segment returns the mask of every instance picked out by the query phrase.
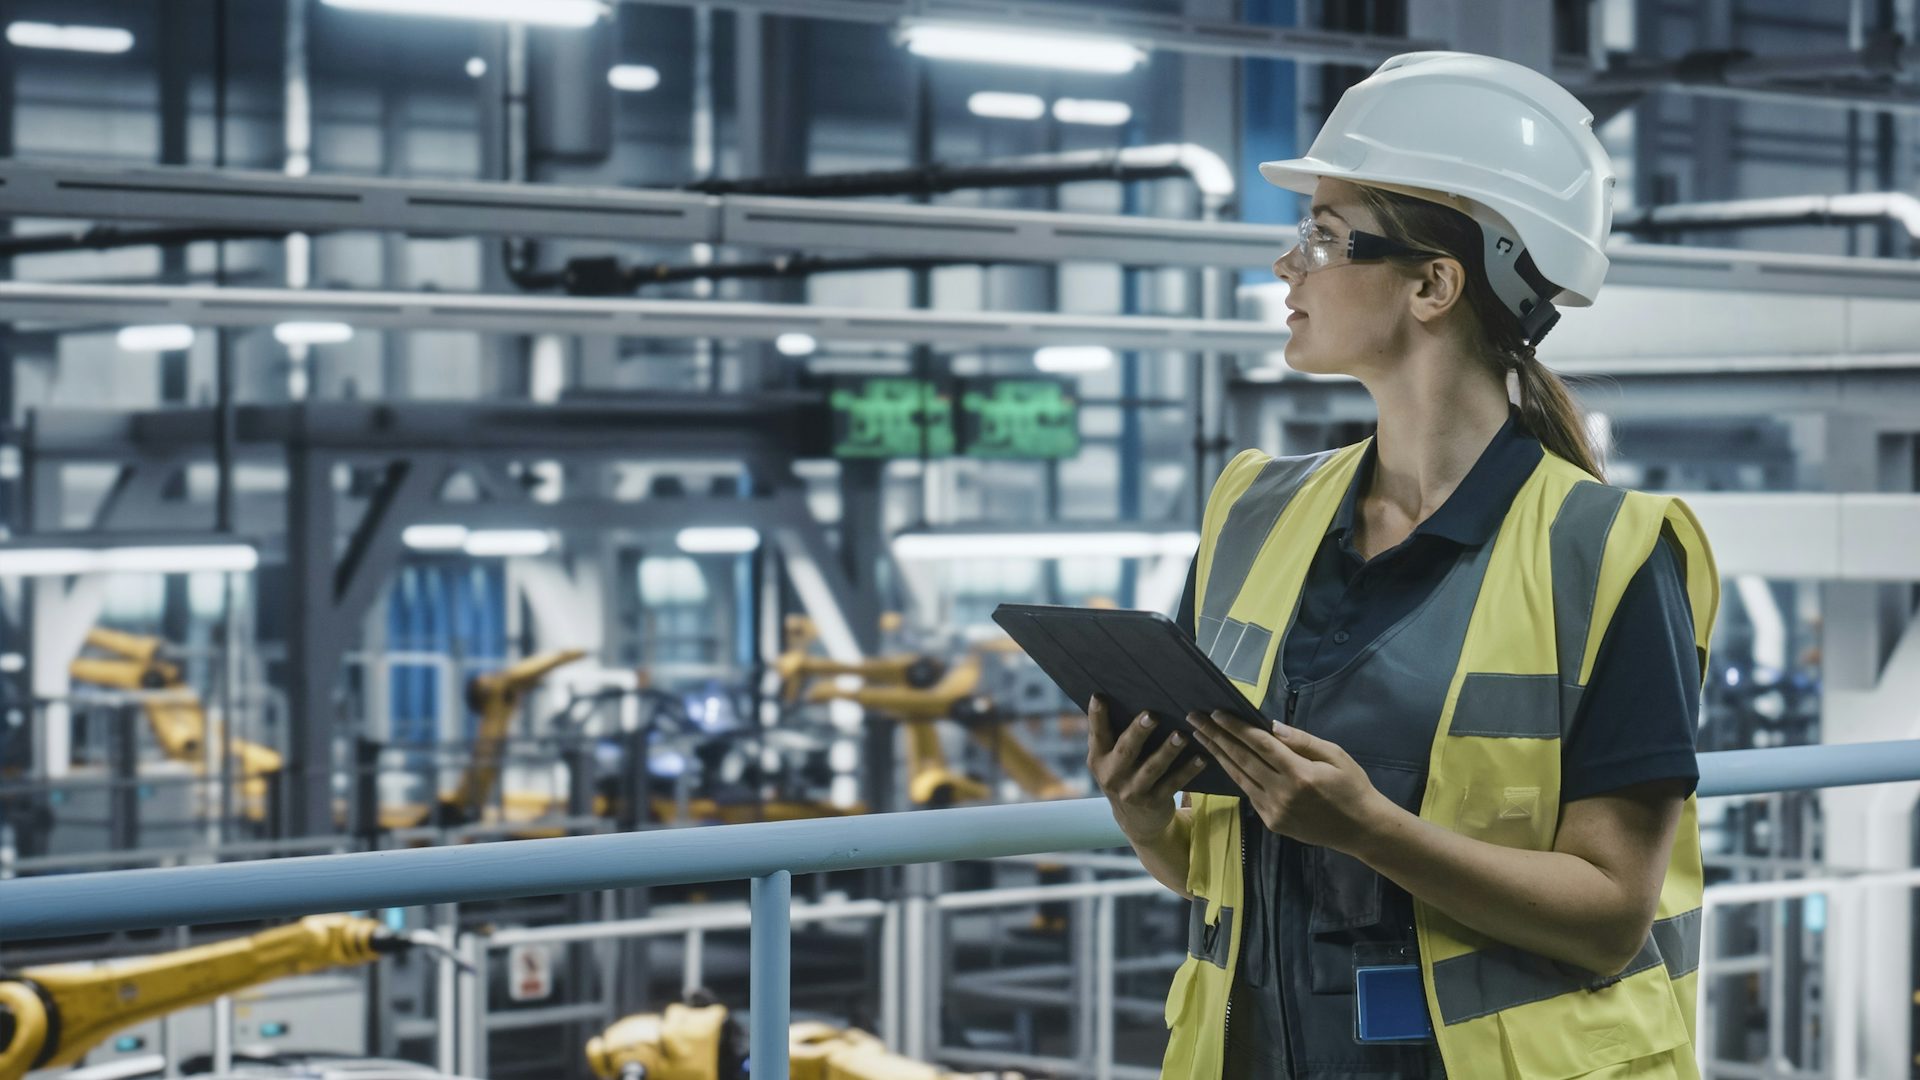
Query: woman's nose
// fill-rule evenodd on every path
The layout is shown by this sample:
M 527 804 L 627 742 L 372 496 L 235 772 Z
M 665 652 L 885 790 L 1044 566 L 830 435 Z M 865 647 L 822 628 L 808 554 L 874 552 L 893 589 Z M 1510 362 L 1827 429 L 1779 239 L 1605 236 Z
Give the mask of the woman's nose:
M 1274 261 L 1272 269 L 1275 277 L 1281 280 L 1288 282 L 1290 286 L 1297 286 L 1300 282 L 1300 275 L 1296 267 L 1295 260 L 1296 248 L 1290 248 Z

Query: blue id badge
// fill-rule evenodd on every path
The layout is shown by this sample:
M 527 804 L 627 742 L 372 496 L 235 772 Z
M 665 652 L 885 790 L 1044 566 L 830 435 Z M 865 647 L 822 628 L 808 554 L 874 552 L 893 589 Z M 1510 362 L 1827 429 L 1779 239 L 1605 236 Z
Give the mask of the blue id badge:
M 1433 1039 L 1416 945 L 1361 944 L 1354 947 L 1356 1041 L 1362 1043 L 1410 1043 L 1427 1042 Z

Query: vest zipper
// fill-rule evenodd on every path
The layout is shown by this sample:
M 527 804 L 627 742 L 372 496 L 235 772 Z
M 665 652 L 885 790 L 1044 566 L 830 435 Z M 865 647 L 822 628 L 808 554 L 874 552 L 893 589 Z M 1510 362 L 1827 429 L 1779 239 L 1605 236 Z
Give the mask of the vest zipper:
M 1246 816 L 1237 809 L 1239 816 L 1239 859 L 1242 878 L 1242 894 L 1240 902 L 1241 909 L 1245 908 L 1245 881 L 1247 865 L 1246 834 Z M 1222 1037 L 1222 1072 L 1227 1061 L 1228 1043 L 1230 1038 L 1233 991 L 1231 979 L 1227 987 L 1228 993 L 1225 1008 Z M 1239 939 L 1230 942 L 1230 948 L 1238 952 L 1242 943 Z M 1244 909 L 1241 914 L 1242 926 L 1246 925 Z M 1235 965 L 1237 970 L 1239 958 L 1236 954 Z

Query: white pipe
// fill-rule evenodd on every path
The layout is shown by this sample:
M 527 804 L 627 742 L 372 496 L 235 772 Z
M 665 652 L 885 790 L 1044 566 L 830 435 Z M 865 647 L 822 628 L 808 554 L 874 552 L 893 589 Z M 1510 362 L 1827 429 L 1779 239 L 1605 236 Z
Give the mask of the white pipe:
M 1613 226 L 1615 232 L 1632 232 L 1649 227 L 1680 228 L 1730 228 L 1801 223 L 1816 224 L 1833 223 L 1852 224 L 1884 220 L 1900 225 L 1911 241 L 1920 241 L 1920 199 L 1903 192 L 1870 192 L 1671 204 L 1627 213 L 1615 219 Z

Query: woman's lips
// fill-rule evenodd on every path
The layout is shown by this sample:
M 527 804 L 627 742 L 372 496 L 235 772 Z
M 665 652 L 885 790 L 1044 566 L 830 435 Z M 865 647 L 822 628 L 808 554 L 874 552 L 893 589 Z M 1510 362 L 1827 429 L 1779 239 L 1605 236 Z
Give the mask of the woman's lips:
M 1295 311 L 1286 319 L 1286 324 L 1290 325 L 1296 321 L 1305 319 L 1308 316 L 1303 312 Z

